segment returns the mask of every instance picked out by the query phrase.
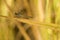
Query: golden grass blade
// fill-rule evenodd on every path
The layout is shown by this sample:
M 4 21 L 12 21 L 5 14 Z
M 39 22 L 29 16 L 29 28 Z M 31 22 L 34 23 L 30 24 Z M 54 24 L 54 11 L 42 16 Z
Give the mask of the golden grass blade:
M 21 27 L 21 25 L 17 22 L 16 21 L 17 26 L 19 29 L 19 30 L 26 40 L 31 40 L 29 36 L 27 34 L 23 27 Z
M 23 7 L 26 8 L 27 12 L 27 15 L 30 17 L 32 17 L 31 8 L 30 10 L 30 5 L 29 5 L 27 0 L 22 0 L 23 4 Z
M 41 25 L 52 26 L 55 28 L 58 26 L 58 29 L 60 25 L 56 24 L 58 25 L 51 23 L 48 24 L 48 23 L 39 22 L 41 23 L 30 20 L 25 19 L 21 18 L 20 19 L 16 18 L 14 19 L 17 20 L 19 22 L 27 23 L 28 24 L 33 25 L 37 25 L 37 26 Z M 24 20 L 25 20 L 25 21 L 24 22 Z
M 14 40 L 13 32 L 12 31 L 14 30 L 9 28 L 10 26 L 9 26 L 10 25 L 7 20 L 8 20 L 8 18 L 1 17 L 1 22 L 0 23 L 2 24 L 0 26 L 2 27 L 2 36 L 1 37 L 2 37 L 2 40 Z M 3 16 L 9 16 L 9 14 L 8 13 L 9 11 L 4 1 L 10 2 L 11 3 L 10 1 L 12 0 L 3 0 L 1 1 L 1 10 L 0 11 L 1 11 L 0 15 L 3 15 Z M 8 5 L 10 5 L 11 6 L 11 4 L 8 3 Z M 11 26 L 13 26 L 11 25 Z M 12 30 L 12 31 L 11 31 Z
M 53 0 L 53 2 L 55 13 L 56 18 L 55 19 L 55 23 L 60 25 L 60 0 Z M 56 40 L 60 40 L 60 32 L 57 33 L 58 30 L 56 30 L 56 35 L 54 39 Z
M 55 28 L 58 26 L 58 29 L 60 25 L 51 23 L 48 24 L 48 23 L 39 22 L 41 23 L 37 22 L 33 21 L 34 20 L 29 20 L 21 18 L 13 18 L 13 19 L 18 21 L 21 22 L 26 23 L 32 25 L 37 25 L 37 26 L 41 25 L 52 26 Z M 8 18 L 10 17 L 4 16 L 1 15 L 0 17 L 3 17 Z M 25 21 L 24 22 L 24 20 L 25 20 Z
M 50 0 L 46 0 L 46 4 L 45 13 L 45 22 L 47 23 L 51 23 L 51 19 L 52 9 L 51 11 L 52 7 L 52 3 L 51 5 L 52 2 Z M 43 28 L 42 33 L 43 31 L 42 35 L 43 33 L 44 40 L 51 40 L 50 36 L 51 32 L 50 33 L 47 31 L 53 30 L 49 28 L 47 29 L 48 28 Z M 46 25 L 46 27 L 47 27 L 47 26 Z M 48 27 L 49 27 L 49 26 L 48 25 Z

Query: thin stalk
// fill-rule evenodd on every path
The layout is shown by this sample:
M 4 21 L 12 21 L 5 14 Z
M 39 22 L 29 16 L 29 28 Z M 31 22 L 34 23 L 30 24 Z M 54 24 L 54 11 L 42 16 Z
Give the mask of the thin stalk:
M 45 13 L 45 22 L 47 23 L 51 23 L 51 19 L 52 9 L 51 11 L 52 7 L 52 3 L 51 5 L 52 2 L 50 0 L 46 0 L 46 4 Z M 45 40 L 52 40 L 50 39 L 51 31 L 49 30 L 53 30 L 49 28 L 49 25 L 47 30 L 47 28 L 43 28 L 43 32 L 42 30 L 43 34 L 42 32 L 44 39 Z M 47 26 L 46 25 L 46 27 L 47 27 Z
M 32 17 L 32 15 L 30 7 L 27 0 L 22 0 L 23 4 L 23 7 L 26 8 L 27 12 L 27 15 L 30 17 Z
M 30 38 L 27 34 L 25 30 L 20 24 L 21 23 L 16 22 L 16 24 L 19 29 L 19 30 L 26 40 L 32 40 Z
M 1 31 L 2 29 L 2 37 L 1 35 L 2 39 L 3 40 L 14 40 L 14 37 L 12 31 L 14 30 L 9 28 L 10 26 L 8 25 L 10 25 L 7 20 L 9 19 L 7 18 L 1 17 L 1 23 L 0 21 L 1 25 L 0 26 L 2 27 Z M 0 9 L 1 13 L 0 15 L 7 16 L 9 16 L 8 12 L 9 14 L 9 11 L 5 3 L 4 0 L 2 0 L 1 3 L 1 11 Z M 11 6 L 11 1 L 13 0 L 5 0 L 7 3 L 8 1 L 8 5 Z M 12 26 L 12 25 L 11 24 L 11 26 Z
M 53 0 L 54 10 L 55 8 L 55 14 L 56 18 L 55 19 L 55 23 L 59 25 L 60 23 L 60 0 Z M 60 40 L 60 32 L 58 31 L 59 32 L 54 35 L 56 35 L 56 39 L 54 40 Z M 57 27 L 58 27 L 58 26 L 57 25 Z M 56 31 L 57 31 L 57 30 L 56 29 Z
M 52 26 L 55 28 L 57 28 L 58 25 L 58 29 L 60 25 L 51 23 L 47 24 L 49 23 L 39 22 L 41 23 L 37 22 L 33 21 L 34 20 L 29 20 L 21 18 L 12 18 L 15 20 L 21 22 L 26 23 L 30 25 L 34 25 L 38 26 L 41 25 L 53 27 Z M 10 18 L 6 16 L 2 16 L 1 14 L 0 18 L 1 17 L 9 18 L 10 20 Z M 25 21 L 24 22 L 24 20 L 25 20 Z M 29 27 L 28 26 L 28 28 L 29 28 Z
M 36 40 L 41 40 L 39 30 L 38 32 L 38 27 L 33 26 L 31 27 L 33 35 L 35 39 Z M 31 13 L 31 11 L 29 7 L 27 6 L 29 6 L 26 0 L 24 0 L 25 5 L 23 6 L 27 7 L 28 11 L 27 9 L 29 16 Z M 36 20 L 34 16 L 33 21 L 35 19 Z M 38 0 L 34 0 L 36 2 Z M 35 3 L 34 5 L 36 6 Z M 33 5 L 33 7 L 34 7 L 34 6 Z M 32 15 L 31 14 L 31 16 L 32 16 Z M 37 35 L 36 36 L 36 34 L 37 34 Z M 32 1 L 33 1 L 33 0 L 32 0 Z

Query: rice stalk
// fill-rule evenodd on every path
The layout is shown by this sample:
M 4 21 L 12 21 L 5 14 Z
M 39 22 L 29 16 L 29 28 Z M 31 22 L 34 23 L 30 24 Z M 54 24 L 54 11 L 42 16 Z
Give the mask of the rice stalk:
M 56 24 L 60 24 L 60 0 L 53 0 L 53 2 L 55 13 L 56 19 L 55 17 L 55 22 Z M 60 40 L 60 34 L 59 30 L 56 30 L 56 39 L 54 40 Z M 58 26 L 57 25 L 57 27 L 58 27 Z
M 26 40 L 31 40 L 30 37 L 29 37 L 24 29 L 20 24 L 21 23 L 16 22 L 16 24 L 19 29 L 19 30 Z M 22 31 L 21 32 L 21 30 L 22 30 Z
M 53 26 L 54 28 L 59 28 L 60 25 L 51 23 L 48 24 L 48 23 L 39 22 L 41 23 L 37 22 L 36 22 L 32 20 L 29 20 L 22 18 L 17 19 L 19 18 L 12 18 L 15 20 L 21 22 L 26 23 L 30 25 L 34 25 L 38 26 L 42 25 L 47 26 L 51 26 L 49 27 Z M 1 17 L 9 18 L 10 20 L 10 18 L 6 16 L 2 16 L 1 14 L 0 18 Z M 25 21 L 24 22 L 24 20 L 25 20 Z M 57 27 L 57 26 L 58 26 L 59 27 Z M 28 28 L 29 28 L 29 27 L 28 26 Z
M 50 1 L 51 0 L 46 0 L 46 2 L 45 6 L 46 4 L 45 8 L 46 6 L 45 11 L 45 17 L 44 21 L 47 23 L 51 23 L 51 15 L 52 11 L 51 8 L 52 10 L 52 5 Z M 50 27 L 51 26 L 44 26 L 47 27 L 48 27 L 48 28 L 45 28 L 44 27 L 42 28 L 41 29 L 43 40 L 52 40 L 50 38 L 51 30 L 53 30 L 49 28 Z
M 12 33 L 13 29 L 9 28 L 10 27 L 13 25 L 9 26 L 10 25 L 9 22 L 8 18 L 0 17 L 0 21 L 1 20 L 0 22 L 1 26 L 0 24 L 1 28 L 1 32 L 2 30 L 1 34 L 2 32 L 1 37 L 2 37 L 1 40 L 14 40 L 13 31 Z M 1 10 L 0 11 L 1 11 L 0 15 L 7 16 L 9 16 L 9 11 L 4 1 L 4 0 L 2 0 L 1 1 Z M 6 1 L 7 1 L 9 6 L 11 6 L 11 1 L 13 0 L 5 0 Z M 10 3 L 10 4 L 9 5 L 9 3 Z

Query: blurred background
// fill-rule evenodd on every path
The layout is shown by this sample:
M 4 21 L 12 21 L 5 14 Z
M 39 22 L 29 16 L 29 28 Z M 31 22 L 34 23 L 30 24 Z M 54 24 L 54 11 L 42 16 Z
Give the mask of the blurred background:
M 0 40 L 60 40 L 60 0 L 0 0 Z

